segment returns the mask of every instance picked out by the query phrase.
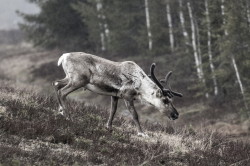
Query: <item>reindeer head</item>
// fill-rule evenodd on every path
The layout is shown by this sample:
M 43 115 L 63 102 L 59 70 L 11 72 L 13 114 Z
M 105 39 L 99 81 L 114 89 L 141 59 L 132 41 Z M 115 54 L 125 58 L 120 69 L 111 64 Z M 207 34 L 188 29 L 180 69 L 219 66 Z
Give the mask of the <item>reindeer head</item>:
M 178 118 L 179 114 L 175 108 L 172 102 L 172 98 L 175 96 L 182 97 L 182 94 L 177 92 L 172 91 L 172 90 L 169 83 L 168 84 L 169 77 L 170 77 L 172 73 L 171 71 L 166 75 L 165 79 L 159 81 L 155 76 L 154 73 L 155 66 L 156 66 L 154 62 L 151 66 L 150 70 L 150 74 L 149 76 L 152 80 L 159 88 L 156 92 L 157 93 L 151 94 L 156 96 L 155 97 L 157 104 L 155 104 L 163 114 L 167 115 L 170 119 L 174 120 Z M 164 83 L 166 84 L 168 88 L 163 88 L 165 87 L 161 84 Z

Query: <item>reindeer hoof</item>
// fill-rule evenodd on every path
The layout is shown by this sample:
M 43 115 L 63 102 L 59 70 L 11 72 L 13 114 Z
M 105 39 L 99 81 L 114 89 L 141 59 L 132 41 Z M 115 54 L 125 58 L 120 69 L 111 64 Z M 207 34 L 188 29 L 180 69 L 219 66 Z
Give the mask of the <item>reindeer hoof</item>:
M 60 106 L 58 110 L 58 115 L 60 115 L 64 116 L 64 111 L 62 107 Z
M 58 113 L 57 114 L 62 116 L 67 120 L 72 121 L 71 117 L 70 116 L 67 112 L 64 111 L 63 107 L 60 106 L 58 110 Z
M 106 129 L 110 132 L 114 131 L 113 130 L 111 126 L 106 125 Z
M 140 137 L 148 138 L 149 136 L 147 134 L 140 132 L 139 131 L 137 135 Z
M 58 114 L 64 116 L 64 112 L 63 111 L 59 111 Z

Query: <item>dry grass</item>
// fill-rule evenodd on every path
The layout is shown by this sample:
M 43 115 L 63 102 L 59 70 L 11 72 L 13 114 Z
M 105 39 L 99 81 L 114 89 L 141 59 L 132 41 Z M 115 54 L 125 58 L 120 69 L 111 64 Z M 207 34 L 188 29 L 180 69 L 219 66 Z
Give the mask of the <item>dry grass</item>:
M 17 85 L 9 81 L 0 81 L 0 163 L 6 165 L 107 165 L 209 165 L 248 165 L 250 156 L 250 145 L 231 141 L 215 132 L 193 129 L 192 127 L 176 128 L 169 126 L 163 126 L 159 124 L 144 123 L 143 126 L 150 137 L 148 138 L 137 137 L 135 129 L 130 120 L 126 120 L 120 117 L 115 118 L 113 132 L 111 133 L 104 128 L 108 114 L 106 109 L 93 105 L 71 101 L 68 107 L 71 111 L 74 121 L 68 121 L 54 112 L 57 108 L 57 103 L 52 96 L 44 96 L 30 90 L 17 88 Z

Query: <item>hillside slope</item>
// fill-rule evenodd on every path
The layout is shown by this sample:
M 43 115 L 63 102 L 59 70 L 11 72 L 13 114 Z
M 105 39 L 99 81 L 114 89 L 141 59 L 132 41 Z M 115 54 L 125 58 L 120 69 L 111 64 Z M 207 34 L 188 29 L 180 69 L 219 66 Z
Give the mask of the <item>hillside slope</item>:
M 201 126 L 215 129 L 222 132 L 226 131 L 226 134 L 233 134 L 233 138 L 237 135 L 250 142 L 250 121 L 243 117 L 243 115 L 238 108 L 232 108 L 225 103 L 223 106 L 212 103 L 209 104 L 209 100 L 204 102 L 197 99 L 190 99 L 189 94 L 184 92 L 184 97 L 175 99 L 174 103 L 180 114 L 178 121 L 171 122 L 165 117 L 160 114 L 158 110 L 136 102 L 135 104 L 139 114 L 140 114 L 141 120 L 148 121 L 156 123 L 167 124 L 175 126 L 193 126 L 191 127 Z M 57 79 L 62 79 L 65 75 L 61 67 L 57 67 L 57 61 L 62 52 L 57 50 L 51 51 L 40 50 L 25 46 L 8 46 L 0 46 L 0 77 L 7 78 L 18 84 L 19 87 L 31 87 L 40 93 L 53 95 L 54 91 L 51 85 L 51 82 Z M 110 102 L 110 97 L 98 95 L 81 89 L 69 95 L 70 98 L 79 101 L 84 101 L 90 103 L 98 103 L 109 108 Z M 127 57 L 127 59 L 115 59 L 115 57 L 107 58 L 115 61 L 132 60 L 139 64 L 143 68 L 145 72 L 147 72 L 151 63 L 156 61 L 158 65 L 163 65 L 165 62 L 163 57 L 148 59 L 139 56 L 137 57 Z M 130 115 L 122 101 L 118 103 L 118 114 L 129 117 Z M 162 71 L 161 74 L 162 74 L 168 71 Z M 178 88 L 174 86 L 173 89 Z
M 169 165 L 231 165 L 248 165 L 250 157 L 250 145 L 231 141 L 215 132 L 210 132 L 201 130 L 194 130 L 190 128 L 173 128 L 168 126 L 156 125 L 149 123 L 144 123 L 143 127 L 150 137 L 146 138 L 137 137 L 135 129 L 131 121 L 119 117 L 115 117 L 113 133 L 108 131 L 104 127 L 107 120 L 108 114 L 107 110 L 98 106 L 73 101 L 69 102 L 68 108 L 71 112 L 74 121 L 68 121 L 61 116 L 56 114 L 57 103 L 52 96 L 44 96 L 30 89 L 18 88 L 18 85 L 10 81 L 0 81 L 0 88 L 0 163 L 6 165 L 20 164 L 25 165 L 84 165 Z

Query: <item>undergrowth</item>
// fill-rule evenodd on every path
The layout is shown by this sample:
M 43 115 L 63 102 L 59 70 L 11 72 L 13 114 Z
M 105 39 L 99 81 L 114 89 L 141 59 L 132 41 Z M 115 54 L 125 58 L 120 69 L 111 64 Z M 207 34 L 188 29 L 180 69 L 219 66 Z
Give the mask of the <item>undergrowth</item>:
M 108 116 L 108 110 L 99 106 L 81 103 L 70 100 L 67 106 L 71 113 L 73 121 L 68 121 L 62 116 L 57 114 L 57 102 L 53 96 L 44 96 L 29 89 L 19 89 L 16 84 L 8 81 L 0 81 L 0 164 L 7 165 L 203 165 L 247 165 L 250 161 L 250 145 L 237 142 L 229 141 L 226 137 L 214 132 L 201 130 L 195 130 L 189 127 L 177 128 L 157 124 L 145 123 L 141 125 L 151 137 L 145 138 L 137 137 L 135 128 L 130 121 L 120 117 L 116 117 L 114 121 L 114 127 L 112 132 L 106 130 L 105 126 Z

